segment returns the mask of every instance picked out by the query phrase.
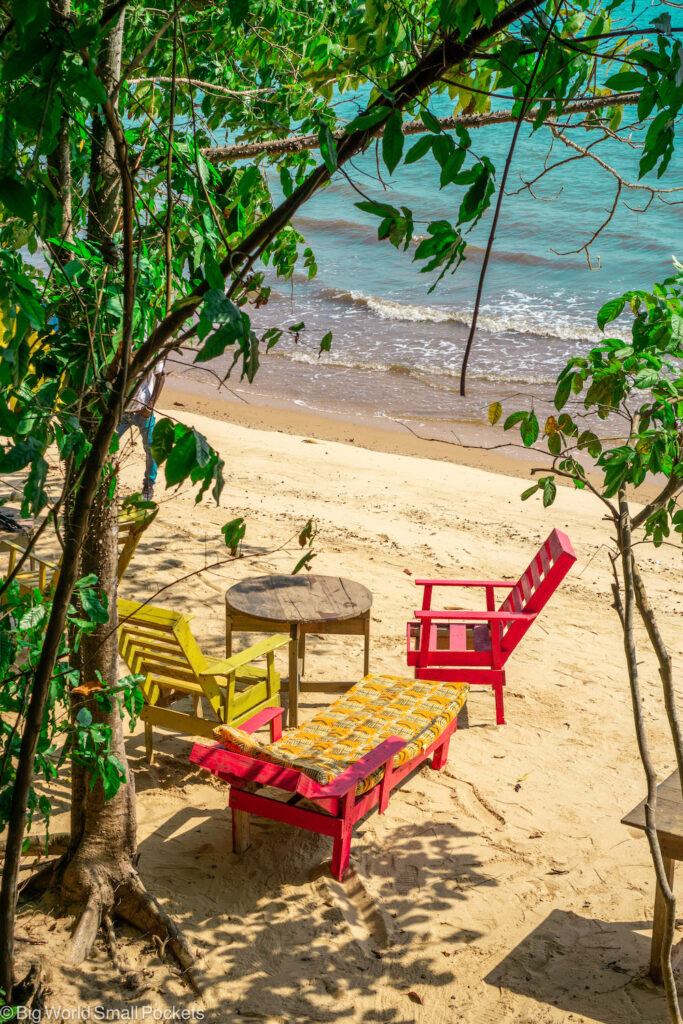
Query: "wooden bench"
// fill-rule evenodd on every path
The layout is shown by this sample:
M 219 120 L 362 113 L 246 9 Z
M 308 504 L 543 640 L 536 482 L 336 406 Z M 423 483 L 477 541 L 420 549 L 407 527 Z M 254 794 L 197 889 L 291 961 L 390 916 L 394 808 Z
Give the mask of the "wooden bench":
M 232 811 L 233 849 L 240 854 L 249 846 L 249 814 L 254 814 L 333 838 L 332 875 L 341 881 L 348 866 L 354 825 L 373 807 L 384 813 L 393 789 L 430 756 L 435 770 L 445 767 L 451 737 L 457 726 L 457 716 L 466 699 L 468 685 L 456 682 L 434 682 L 371 674 L 352 687 L 344 696 L 304 724 L 282 736 L 282 707 L 274 707 L 245 721 L 239 729 L 220 727 L 215 730 L 216 745 L 195 744 L 189 759 L 230 784 L 228 803 Z M 264 796 L 253 790 L 269 785 L 295 794 L 286 802 Z M 252 733 L 268 724 L 271 728 L 271 743 L 261 743 Z M 297 806 L 303 798 L 315 804 L 320 811 Z

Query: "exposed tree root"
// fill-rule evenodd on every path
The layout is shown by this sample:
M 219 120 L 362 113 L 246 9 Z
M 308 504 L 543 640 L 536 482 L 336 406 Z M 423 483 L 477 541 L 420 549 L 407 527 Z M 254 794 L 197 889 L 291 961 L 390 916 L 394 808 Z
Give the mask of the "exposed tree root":
M 48 854 L 61 853 L 66 851 L 70 840 L 70 834 L 65 832 L 51 834 L 48 836 L 30 835 L 25 838 L 22 847 L 22 855 L 32 855 L 43 856 Z M 6 850 L 6 838 L 0 841 L 0 854 L 4 854 Z
M 69 955 L 69 963 L 75 966 L 83 962 L 91 953 L 97 937 L 102 917 L 102 908 L 96 899 L 91 899 L 87 904 L 78 922 L 73 935 Z
M 145 888 L 137 872 L 132 868 L 128 877 L 117 890 L 115 910 L 117 915 L 142 931 L 157 937 L 163 944 L 163 950 L 168 948 L 180 966 L 182 975 L 197 995 L 202 994 L 199 985 L 192 969 L 195 963 L 195 954 L 187 940 L 176 924 L 162 909 L 154 898 Z
M 68 956 L 69 964 L 77 966 L 91 954 L 101 928 L 110 957 L 126 988 L 136 989 L 145 983 L 141 972 L 131 972 L 121 962 L 118 954 L 114 923 L 115 917 L 125 921 L 153 939 L 162 958 L 175 961 L 179 966 L 181 976 L 198 996 L 202 992 L 193 971 L 195 955 L 191 945 L 176 924 L 144 886 L 134 863 L 135 858 L 118 857 L 110 861 L 102 857 L 102 853 L 83 843 L 71 858 L 66 854 L 45 863 L 21 887 L 21 901 L 39 896 L 51 889 L 57 893 L 62 906 L 80 909 L 80 914 L 74 931 Z
M 39 1011 L 44 1009 L 45 988 L 42 965 L 38 963 L 33 963 L 23 980 L 14 986 L 12 997 L 15 1006 L 28 1007 Z
M 155 939 L 162 957 L 172 958 L 179 964 L 181 975 L 196 994 L 201 994 L 198 982 L 194 974 L 195 954 L 190 944 L 176 924 L 147 890 L 132 863 L 114 864 L 91 862 L 86 865 L 79 855 L 69 862 L 64 856 L 46 864 L 23 885 L 22 896 L 38 895 L 51 888 L 58 888 L 64 903 L 83 908 L 73 933 L 68 959 L 70 964 L 76 966 L 88 958 L 92 951 L 101 928 L 111 958 L 126 987 L 137 988 L 142 980 L 139 973 L 131 973 L 121 963 L 118 955 L 113 920 L 118 917 Z
M 24 882 L 19 887 L 19 892 L 22 900 L 29 900 L 39 896 L 49 889 L 55 886 L 61 874 L 66 861 L 66 855 L 48 861 L 44 864 Z

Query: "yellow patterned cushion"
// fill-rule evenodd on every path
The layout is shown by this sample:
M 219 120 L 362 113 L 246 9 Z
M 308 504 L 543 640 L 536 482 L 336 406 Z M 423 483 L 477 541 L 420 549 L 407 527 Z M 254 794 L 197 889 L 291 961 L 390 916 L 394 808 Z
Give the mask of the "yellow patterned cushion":
M 394 758 L 394 768 L 411 760 L 431 745 L 452 721 L 465 703 L 468 687 L 465 683 L 408 679 L 389 675 L 368 675 L 332 705 L 274 743 L 266 744 L 237 729 L 222 725 L 214 731 L 215 738 L 229 749 L 267 762 L 297 769 L 324 786 L 391 735 L 406 740 L 406 746 Z M 383 776 L 382 767 L 357 786 L 357 795 L 367 791 Z

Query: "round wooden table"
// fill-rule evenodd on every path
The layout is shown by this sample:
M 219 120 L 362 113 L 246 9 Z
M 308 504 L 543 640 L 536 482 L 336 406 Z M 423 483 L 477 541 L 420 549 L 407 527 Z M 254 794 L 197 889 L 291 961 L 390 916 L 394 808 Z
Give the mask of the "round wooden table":
M 289 726 L 298 725 L 298 696 L 300 691 L 327 692 L 348 688 L 348 684 L 300 684 L 305 652 L 305 633 L 364 636 L 364 676 L 369 673 L 370 611 L 373 599 L 371 591 L 360 584 L 344 578 L 318 575 L 272 575 L 247 579 L 229 589 L 226 594 L 226 655 L 232 656 L 232 631 L 279 632 L 289 631 L 292 642 L 289 648 Z

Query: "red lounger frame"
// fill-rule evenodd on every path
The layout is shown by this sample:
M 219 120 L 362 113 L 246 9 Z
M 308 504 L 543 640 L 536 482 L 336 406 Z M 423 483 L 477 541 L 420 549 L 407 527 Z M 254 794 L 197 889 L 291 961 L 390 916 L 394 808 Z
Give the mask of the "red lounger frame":
M 505 724 L 503 694 L 506 661 L 575 562 L 576 556 L 569 538 L 562 530 L 554 529 L 518 581 L 418 579 L 415 585 L 424 587 L 422 609 L 415 612 L 416 621 L 407 623 L 407 664 L 415 667 L 416 678 L 490 685 L 495 694 L 497 724 Z M 431 609 L 433 587 L 484 588 L 486 599 L 486 611 Z M 495 593 L 497 589 L 509 590 L 497 611 L 495 605 Z M 447 634 L 447 647 L 441 648 L 438 643 L 438 623 Z M 474 626 L 472 650 L 467 648 L 467 625 Z
M 392 790 L 414 769 L 432 755 L 432 769 L 440 770 L 446 765 L 450 739 L 457 727 L 457 715 L 436 740 L 419 755 L 397 768 L 392 767 L 395 756 L 407 744 L 399 737 L 389 737 L 326 785 L 319 784 L 299 770 L 276 765 L 228 750 L 220 744 L 211 745 L 194 744 L 190 757 L 191 762 L 204 768 L 230 784 L 229 803 L 232 813 L 233 851 L 243 853 L 249 844 L 248 823 L 250 814 L 300 827 L 317 834 L 330 836 L 334 839 L 331 874 L 341 881 L 349 864 L 353 827 L 367 812 L 377 805 L 380 814 L 386 810 Z M 241 725 L 239 730 L 250 733 L 270 722 L 272 741 L 280 737 L 282 707 L 265 709 Z M 293 799 L 285 803 L 240 788 L 246 783 L 256 783 L 260 786 L 273 786 L 296 794 Z M 356 798 L 357 785 L 383 765 L 385 769 L 382 779 L 371 789 Z M 295 806 L 296 797 L 311 801 L 328 813 L 322 813 Z

